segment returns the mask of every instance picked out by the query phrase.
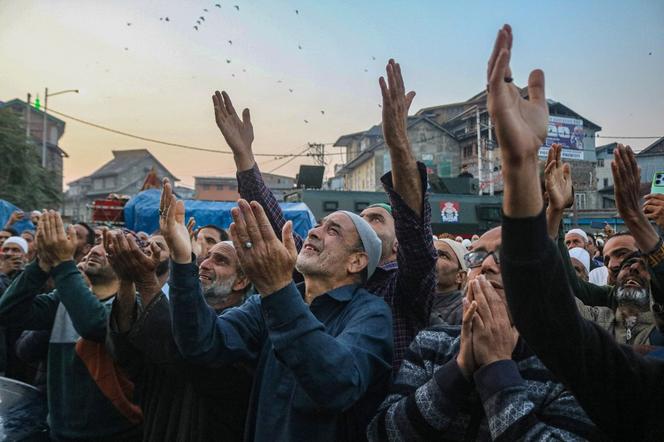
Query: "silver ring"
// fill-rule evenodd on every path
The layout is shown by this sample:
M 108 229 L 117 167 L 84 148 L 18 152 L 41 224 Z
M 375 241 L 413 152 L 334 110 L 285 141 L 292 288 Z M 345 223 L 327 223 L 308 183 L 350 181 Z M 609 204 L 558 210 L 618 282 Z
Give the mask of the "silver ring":
M 253 247 L 253 243 L 250 241 L 248 241 L 244 243 L 243 246 L 246 249 L 251 249 Z

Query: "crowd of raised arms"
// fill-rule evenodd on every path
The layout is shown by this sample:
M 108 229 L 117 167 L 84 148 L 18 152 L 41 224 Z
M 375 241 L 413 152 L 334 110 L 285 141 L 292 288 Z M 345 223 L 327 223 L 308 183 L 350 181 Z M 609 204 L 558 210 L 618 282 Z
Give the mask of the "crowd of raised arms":
M 617 145 L 612 164 L 616 203 L 626 231 L 609 233 L 601 242 L 580 229 L 563 231 L 563 211 L 574 203 L 570 166 L 561 162 L 561 146 L 553 145 L 542 168 L 537 154 L 546 137 L 549 117 L 542 70 L 531 71 L 525 98 L 513 81 L 510 63 L 513 33 L 507 24 L 499 30 L 487 69 L 488 108 L 501 152 L 504 184 L 502 224 L 465 244 L 432 235 L 426 166 L 415 160 L 407 135 L 407 115 L 415 94 L 405 88 L 400 65 L 391 59 L 378 83 L 382 97 L 382 130 L 393 169 L 381 178 L 390 203 L 372 205 L 359 214 L 339 210 L 318 221 L 305 238 L 296 235 L 265 183 L 252 153 L 253 129 L 248 108 L 239 117 L 227 92 L 215 92 L 212 98 L 216 123 L 233 152 L 240 195 L 228 231 L 212 225 L 196 228 L 165 178 L 159 208 L 159 230 L 151 234 L 77 224 L 66 226 L 56 211 L 33 212 L 37 232 L 1 231 L 0 298 L 4 375 L 39 385 L 47 397 L 50 437 L 56 441 L 246 441 L 625 440 L 664 440 L 664 247 L 658 229 L 664 228 L 664 197 L 650 194 L 641 206 L 639 170 L 630 146 Z

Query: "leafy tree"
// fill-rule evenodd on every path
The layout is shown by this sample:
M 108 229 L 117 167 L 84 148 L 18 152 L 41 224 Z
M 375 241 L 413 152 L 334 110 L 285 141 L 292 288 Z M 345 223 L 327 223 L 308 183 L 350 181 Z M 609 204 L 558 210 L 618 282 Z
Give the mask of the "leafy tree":
M 26 210 L 49 208 L 59 206 L 61 196 L 55 184 L 56 174 L 41 167 L 41 159 L 36 145 L 31 141 L 26 139 L 25 128 L 21 119 L 12 109 L 1 109 L 0 114 L 0 199 L 4 199 Z

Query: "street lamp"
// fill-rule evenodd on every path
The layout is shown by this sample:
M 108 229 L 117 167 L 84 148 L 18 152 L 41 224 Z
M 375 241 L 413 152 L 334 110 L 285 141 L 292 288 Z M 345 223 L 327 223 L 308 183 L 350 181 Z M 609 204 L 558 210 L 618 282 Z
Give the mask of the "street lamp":
M 64 90 L 49 94 L 48 89 L 49 88 L 45 88 L 44 100 L 43 121 L 42 147 L 42 167 L 46 169 L 46 160 L 47 126 L 47 105 L 49 96 L 54 96 L 67 93 L 79 93 L 79 89 L 72 89 Z

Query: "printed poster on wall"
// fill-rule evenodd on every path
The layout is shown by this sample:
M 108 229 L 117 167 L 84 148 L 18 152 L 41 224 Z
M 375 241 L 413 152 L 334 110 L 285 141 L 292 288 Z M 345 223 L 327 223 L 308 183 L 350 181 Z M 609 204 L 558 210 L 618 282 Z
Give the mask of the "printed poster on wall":
M 584 136 L 583 121 L 579 119 L 555 116 L 549 116 L 549 121 L 546 141 L 544 146 L 539 149 L 539 156 L 545 158 L 552 144 L 558 144 L 562 145 L 561 157 L 568 159 L 577 159 L 582 160 L 584 157 Z
M 441 219 L 441 223 L 459 223 L 460 205 L 458 201 L 440 201 Z

